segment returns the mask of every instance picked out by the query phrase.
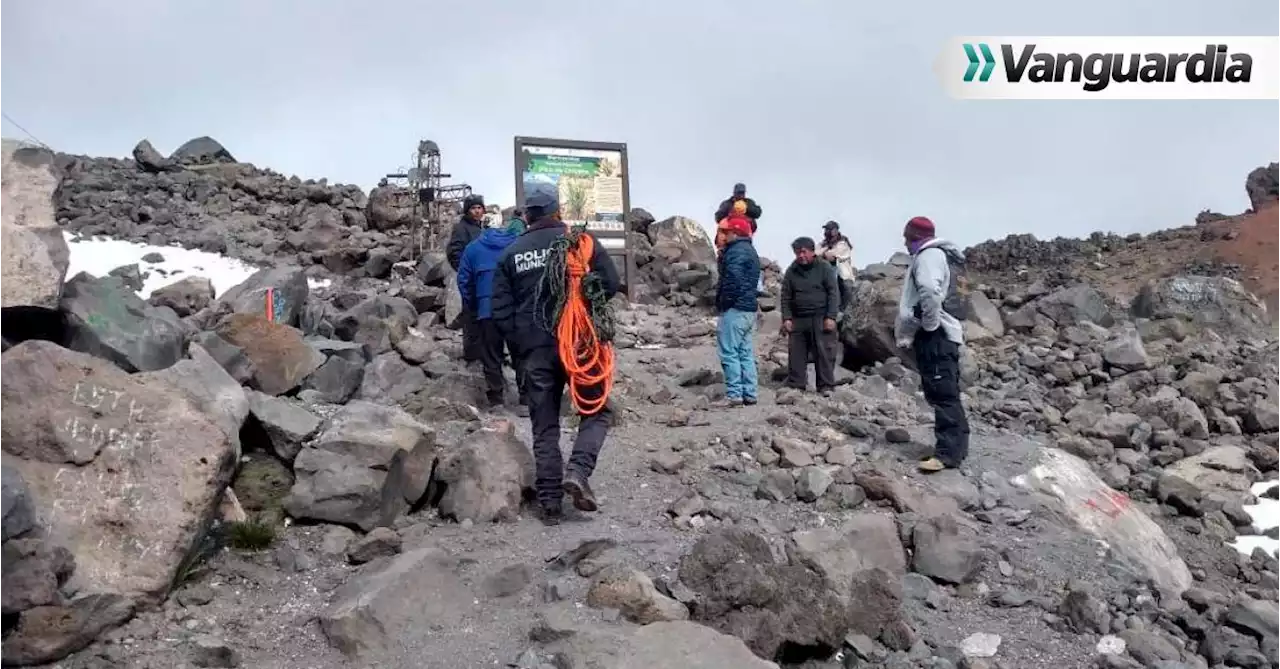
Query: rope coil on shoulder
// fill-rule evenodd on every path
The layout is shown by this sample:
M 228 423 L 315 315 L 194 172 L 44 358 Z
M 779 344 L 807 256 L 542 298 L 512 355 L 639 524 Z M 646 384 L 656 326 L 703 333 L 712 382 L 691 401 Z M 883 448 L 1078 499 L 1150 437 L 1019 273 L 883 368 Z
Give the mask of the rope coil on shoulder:
M 599 276 L 590 271 L 595 241 L 580 228 L 574 227 L 552 245 L 546 264 L 545 281 L 538 284 L 538 294 L 547 289 L 551 295 L 535 295 L 535 302 L 542 305 L 548 296 L 551 300 L 550 308 L 539 313 L 549 317 L 551 322 L 541 324 L 545 330 L 555 335 L 560 361 L 567 375 L 571 400 L 579 414 L 590 415 L 598 413 L 607 405 L 613 384 L 615 367 L 613 340 L 616 329 L 610 298 Z

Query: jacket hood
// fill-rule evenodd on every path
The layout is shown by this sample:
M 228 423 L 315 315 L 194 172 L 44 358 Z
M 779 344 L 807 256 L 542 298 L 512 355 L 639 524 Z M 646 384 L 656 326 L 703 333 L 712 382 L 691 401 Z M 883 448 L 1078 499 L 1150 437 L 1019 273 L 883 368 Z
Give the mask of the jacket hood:
M 496 251 L 501 251 L 511 244 L 519 235 L 506 229 L 490 228 L 484 231 L 479 239 L 479 243 L 491 250 Z
M 962 250 L 953 243 L 945 239 L 936 237 L 923 243 L 916 252 L 916 254 L 928 248 L 938 248 L 951 255 L 963 261 L 965 257 Z

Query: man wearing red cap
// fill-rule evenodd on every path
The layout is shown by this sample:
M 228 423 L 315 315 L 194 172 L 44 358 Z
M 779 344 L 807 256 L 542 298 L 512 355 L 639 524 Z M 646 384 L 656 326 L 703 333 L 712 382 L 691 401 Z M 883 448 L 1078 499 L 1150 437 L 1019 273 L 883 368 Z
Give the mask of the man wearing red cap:
M 719 282 L 717 286 L 716 303 L 719 319 L 717 334 L 718 353 L 725 377 L 727 406 L 755 405 L 758 400 L 758 380 L 753 339 L 758 302 L 757 288 L 760 275 L 760 261 L 751 241 L 751 224 L 745 216 L 731 216 L 720 226 L 725 242 L 718 264 Z
M 918 464 L 925 473 L 958 467 L 967 456 L 970 429 L 960 395 L 960 348 L 963 344 L 963 322 L 967 317 L 966 288 L 963 253 L 953 244 L 937 237 L 933 221 L 923 216 L 910 219 L 904 230 L 904 242 L 913 259 L 903 286 L 895 327 L 895 337 L 899 347 L 912 349 L 921 379 L 922 391 L 935 412 L 935 453 Z

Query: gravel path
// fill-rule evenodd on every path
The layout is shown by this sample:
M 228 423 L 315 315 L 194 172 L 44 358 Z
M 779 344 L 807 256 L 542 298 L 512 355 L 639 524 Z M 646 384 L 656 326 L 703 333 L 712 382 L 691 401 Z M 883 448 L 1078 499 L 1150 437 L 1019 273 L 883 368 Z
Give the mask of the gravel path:
M 756 499 L 745 474 L 754 466 L 731 446 L 750 434 L 776 431 L 778 423 L 839 409 L 827 401 L 806 396 L 793 406 L 777 406 L 772 391 L 763 388 L 759 406 L 732 410 L 696 411 L 689 427 L 666 427 L 666 418 L 674 409 L 644 399 L 656 387 L 672 388 L 685 406 L 696 403 L 668 375 L 682 369 L 715 366 L 714 349 L 707 342 L 685 349 L 621 351 L 618 393 L 626 409 L 603 454 L 593 483 L 604 509 L 593 519 L 546 529 L 528 513 L 517 522 L 481 527 L 442 522 L 423 513 L 398 522 L 406 551 L 432 544 L 463 559 L 462 576 L 477 592 L 460 625 L 442 627 L 425 618 L 417 632 L 399 638 L 392 657 L 378 663 L 380 669 L 506 666 L 531 646 L 527 634 L 549 597 L 582 603 L 589 582 L 574 573 L 549 570 L 546 561 L 589 540 L 607 538 L 617 542 L 616 559 L 658 577 L 672 575 L 679 558 L 707 528 L 678 528 L 665 511 L 691 488 L 729 511 L 739 522 L 777 536 L 794 529 L 838 525 L 846 512 L 798 502 L 779 504 Z M 1109 592 L 1121 587 L 1100 546 L 1004 482 L 1026 470 L 1035 441 L 976 426 L 971 459 L 964 471 L 925 480 L 910 467 L 930 433 L 929 425 L 907 425 L 914 439 L 907 445 L 868 439 L 864 461 L 931 494 L 958 497 L 977 493 L 977 483 L 1003 497 L 1003 507 L 1035 510 L 1018 526 L 967 519 L 994 557 L 975 584 L 947 588 L 909 574 L 906 609 L 918 636 L 936 646 L 956 645 L 975 632 L 996 633 L 1002 640 L 997 658 L 1006 667 L 1052 667 L 1064 669 L 1092 666 L 1097 637 L 1057 631 L 1035 599 L 1056 600 L 1068 579 L 1079 578 Z M 348 661 L 328 645 L 314 621 L 333 593 L 356 569 L 325 546 L 327 536 L 345 532 L 324 526 L 294 526 L 274 552 L 246 555 L 223 552 L 159 611 L 143 614 L 94 648 L 57 665 L 68 669 L 119 666 L 160 669 L 192 666 L 195 634 L 223 640 L 240 655 L 240 666 L 267 669 L 331 669 L 366 666 Z M 511 566 L 527 565 L 530 583 L 514 595 L 499 598 L 482 594 L 487 578 Z M 689 464 L 677 475 L 655 473 L 649 464 L 655 452 L 678 448 Z M 580 605 L 559 605 L 585 621 L 611 617 Z M 306 571 L 281 569 L 303 555 Z M 1022 606 L 990 604 L 1003 596 L 1009 603 L 1030 602 Z M 527 420 L 519 420 L 524 439 L 529 440 Z M 423 594 L 406 592 L 409 606 Z M 734 459 L 747 465 L 730 471 Z M 840 666 L 835 661 L 807 666 Z

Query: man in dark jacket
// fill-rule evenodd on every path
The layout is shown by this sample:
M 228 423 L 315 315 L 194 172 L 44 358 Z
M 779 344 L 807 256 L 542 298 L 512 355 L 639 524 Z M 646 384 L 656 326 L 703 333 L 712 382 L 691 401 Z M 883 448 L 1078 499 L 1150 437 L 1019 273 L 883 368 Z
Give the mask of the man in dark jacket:
M 535 484 L 544 524 L 555 525 L 561 521 L 563 494 L 568 492 L 577 510 L 596 511 L 597 504 L 588 482 L 606 437 L 613 412 L 607 406 L 598 412 L 581 417 L 572 453 L 566 467 L 560 447 L 560 414 L 567 376 L 559 357 L 547 270 L 547 261 L 557 243 L 568 231 L 561 220 L 558 200 L 549 193 L 538 191 L 528 197 L 525 209 L 530 224 L 527 230 L 503 252 L 495 278 L 492 300 L 493 316 L 515 346 L 524 365 L 536 466 Z M 605 292 L 611 297 L 620 290 L 620 277 L 606 250 L 596 242 L 590 262 L 590 271 L 599 277 Z M 584 395 L 591 397 L 592 389 L 582 389 Z
M 840 306 L 838 279 L 835 268 L 824 260 L 816 256 L 814 240 L 803 236 L 792 243 L 795 259 L 783 276 L 781 301 L 782 331 L 789 336 L 789 372 L 786 386 L 802 390 L 807 388 L 808 364 L 811 357 L 814 361 L 817 390 L 824 395 L 828 395 L 835 385 L 834 372 L 837 340 L 836 322 Z
M 758 381 L 753 338 L 758 303 L 757 290 L 761 270 L 758 254 L 751 242 L 751 230 L 748 222 L 741 218 L 733 218 L 724 230 L 726 244 L 718 261 L 719 279 L 716 296 L 716 305 L 719 316 L 717 335 L 718 352 L 726 382 L 726 402 L 727 406 L 754 405 L 758 402 Z
M 464 199 L 462 217 L 453 227 L 446 249 L 446 259 L 455 272 L 459 270 L 462 256 L 467 246 L 478 238 L 484 230 L 485 203 L 481 195 L 471 195 Z M 461 316 L 463 336 L 463 360 L 468 363 L 480 361 L 481 335 L 474 312 L 468 310 L 464 304 L 464 308 Z
M 513 217 L 504 228 L 487 228 L 480 237 L 469 244 L 462 255 L 456 282 L 465 309 L 475 315 L 480 333 L 480 354 L 486 388 L 486 398 L 491 406 L 499 406 L 504 402 L 505 380 L 503 375 L 504 352 L 508 347 L 513 349 L 512 366 L 516 373 L 517 388 L 519 389 L 521 404 L 527 403 L 524 393 L 523 370 L 513 348 L 510 346 L 492 317 L 492 291 L 494 278 L 502 252 L 515 241 L 525 229 L 524 221 Z
M 745 214 L 750 221 L 752 234 L 756 233 L 758 220 L 762 214 L 762 210 L 753 199 L 746 197 L 746 186 L 742 183 L 736 183 L 733 188 L 733 196 L 721 202 L 714 217 L 717 224 L 728 216 L 732 211 L 734 203 L 738 201 L 743 201 L 745 205 Z

